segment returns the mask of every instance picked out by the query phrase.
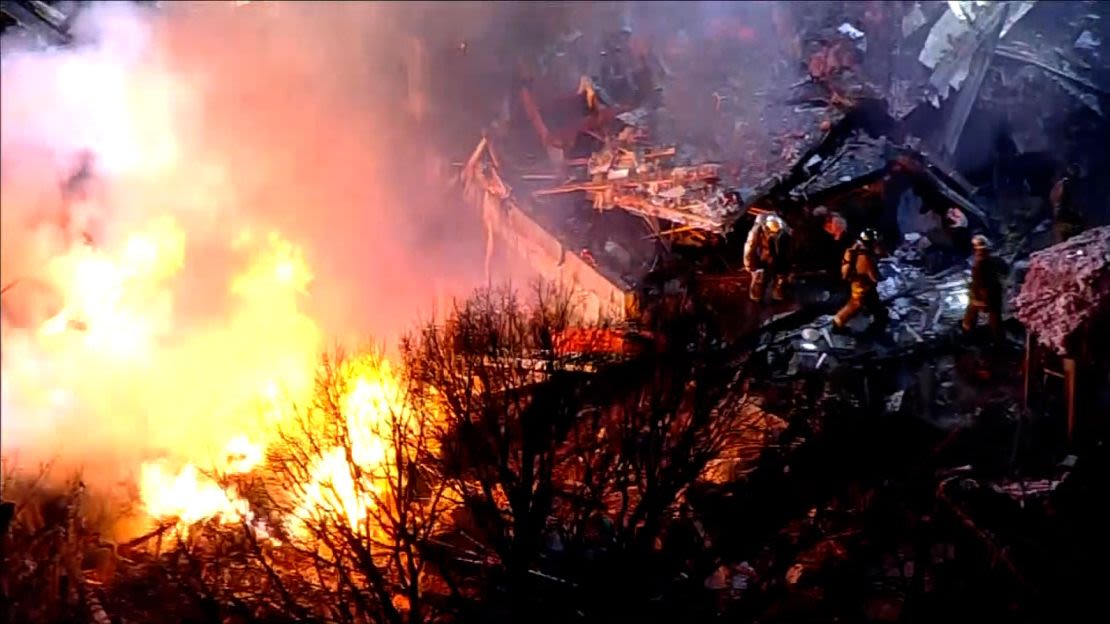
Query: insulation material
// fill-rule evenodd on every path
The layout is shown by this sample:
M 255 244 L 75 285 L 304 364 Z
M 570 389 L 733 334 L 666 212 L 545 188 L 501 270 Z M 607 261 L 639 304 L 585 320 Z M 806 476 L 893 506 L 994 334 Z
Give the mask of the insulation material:
M 1015 316 L 1036 334 L 1039 342 L 1061 354 L 1066 354 L 1069 339 L 1083 328 L 1088 320 L 1105 313 L 1110 306 L 1110 225 L 1090 230 L 1065 242 L 1040 251 L 1031 256 L 1029 269 L 1021 290 L 1014 302 Z

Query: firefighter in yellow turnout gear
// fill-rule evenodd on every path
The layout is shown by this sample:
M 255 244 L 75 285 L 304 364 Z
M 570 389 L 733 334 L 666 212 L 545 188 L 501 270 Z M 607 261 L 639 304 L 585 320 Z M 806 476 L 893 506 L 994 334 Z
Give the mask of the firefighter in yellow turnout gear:
M 777 301 L 784 298 L 787 264 L 788 244 L 791 232 L 780 216 L 773 214 L 766 214 L 758 216 L 749 233 L 744 248 L 744 266 L 751 276 L 751 284 L 749 290 L 750 298 L 756 302 L 762 302 L 767 281 L 772 283 L 772 299 Z
M 962 328 L 965 333 L 973 330 L 981 313 L 986 313 L 988 321 L 988 326 L 994 339 L 999 341 L 1003 336 L 1002 321 L 1003 279 L 1007 270 L 1002 261 L 991 254 L 991 244 L 988 238 L 977 234 L 972 240 L 974 255 L 969 292 L 968 303 L 962 323 Z
M 878 234 L 875 230 L 868 228 L 861 233 L 858 240 L 844 254 L 841 267 L 842 278 L 850 284 L 850 299 L 836 314 L 833 319 L 834 330 L 843 330 L 849 321 L 861 312 L 866 312 L 872 315 L 874 329 L 885 328 L 888 318 L 887 311 L 879 297 L 877 288 L 880 278 L 877 259 L 878 247 Z

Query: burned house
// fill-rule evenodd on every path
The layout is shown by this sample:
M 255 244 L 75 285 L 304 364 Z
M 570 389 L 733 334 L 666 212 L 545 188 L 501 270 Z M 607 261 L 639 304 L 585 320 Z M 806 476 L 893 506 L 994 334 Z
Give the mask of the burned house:
M 843 219 L 847 242 L 864 227 L 878 227 L 890 252 L 909 243 L 908 255 L 923 257 L 930 273 L 946 270 L 969 255 L 971 234 L 985 233 L 1005 240 L 1006 254 L 1017 258 L 1044 227 L 1049 186 L 1075 146 L 1050 154 L 1036 150 L 1054 130 L 1044 124 L 1037 140 L 1031 138 L 1028 115 L 1012 106 L 1012 71 L 1057 90 L 1089 115 L 1100 115 L 1099 31 L 1087 3 L 1072 3 L 1067 28 L 1046 35 L 1044 18 L 1060 10 L 1033 2 L 998 3 L 992 8 L 969 3 L 918 2 L 905 5 L 824 3 L 809 11 L 786 5 L 714 18 L 701 26 L 715 44 L 694 52 L 683 32 L 667 36 L 628 27 L 596 41 L 574 30 L 536 58 L 523 61 L 500 117 L 486 129 L 484 145 L 493 146 L 494 198 L 510 207 L 484 213 L 497 238 L 518 250 L 543 275 L 577 282 L 597 301 L 593 307 L 619 319 L 638 319 L 638 311 L 679 286 L 671 277 L 689 271 L 740 282 L 738 251 L 754 215 L 775 210 L 804 238 L 819 207 Z M 795 254 L 798 273 L 835 273 L 836 251 Z M 1078 27 L 1078 43 L 1052 63 L 1032 51 L 1032 40 L 1045 47 Z M 1082 193 L 1090 198 L 1096 177 L 1085 175 Z M 762 33 L 778 33 L 775 46 L 760 39 Z M 1014 203 L 1014 184 L 1025 190 Z M 740 66 L 725 59 L 746 58 Z
M 429 135 L 389 155 L 404 168 L 427 159 L 427 182 L 451 214 L 404 211 L 446 233 L 417 251 L 426 256 L 464 236 L 459 223 L 483 229 L 487 279 L 508 263 L 581 290 L 588 305 L 583 325 L 529 332 L 525 346 L 482 361 L 517 375 L 509 393 L 532 405 L 491 424 L 509 445 L 519 441 L 551 457 L 557 487 L 518 487 L 550 498 L 512 528 L 536 532 L 520 559 L 493 556 L 482 522 L 511 526 L 505 513 L 468 517 L 446 544 L 438 534 L 427 550 L 430 578 L 453 565 L 463 589 L 432 587 L 426 594 L 445 621 L 489 620 L 676 621 L 1006 621 L 1041 599 L 1026 588 L 1083 580 L 1072 562 L 1103 565 L 1079 543 L 1101 529 L 1101 512 L 1074 503 L 1097 499 L 1098 436 L 1086 433 L 1104 404 L 1108 231 L 1098 227 L 1042 252 L 1052 219 L 1049 196 L 1061 164 L 1075 162 L 1083 173 L 1076 197 L 1098 197 L 1099 156 L 1088 149 L 1105 103 L 1097 63 L 1104 26 L 1092 4 L 1020 2 L 783 3 L 583 4 L 565 10 L 503 3 L 507 41 L 448 23 L 445 38 L 411 30 L 396 37 L 397 82 L 383 89 L 412 124 L 396 123 L 398 136 Z M 882 234 L 876 293 L 891 322 L 875 333 L 864 315 L 833 332 L 829 317 L 848 295 L 840 270 L 845 249 L 865 227 Z M 787 300 L 752 303 L 742 247 L 757 217 L 779 214 L 792 232 Z M 1007 272 L 1001 336 L 960 330 L 972 296 L 969 252 L 974 234 L 989 234 Z M 611 528 L 636 533 L 642 524 L 620 496 L 591 498 L 615 482 L 635 499 L 648 497 L 623 474 L 656 467 L 670 491 L 652 502 L 658 521 L 619 558 Z M 666 429 L 633 372 L 675 383 Z M 548 406 L 561 423 L 551 431 L 516 438 L 519 422 L 547 426 Z M 146 575 L 124 560 L 146 602 L 161 603 Z M 41 2 L 1 3 L 32 23 Z M 578 468 L 596 459 L 598 488 L 591 492 Z M 1068 36 L 1043 32 L 1047 15 L 1060 16 Z M 504 596 L 539 618 L 505 616 Z M 1054 588 L 1043 601 L 1054 612 L 1066 591 Z M 415 9 L 463 18 L 440 4 Z M 1062 142 L 1063 117 L 1081 130 Z M 507 586 L 506 569 L 530 582 Z M 1064 442 L 1064 418 L 1079 434 Z M 583 524 L 557 510 L 582 511 Z M 697 454 L 682 445 L 709 442 Z M 655 322 L 677 309 L 673 324 Z M 559 430 L 574 423 L 574 440 Z
M 789 106 L 777 110 L 781 127 L 807 118 L 811 131 L 787 139 L 788 148 L 779 144 L 775 153 L 746 167 L 722 157 L 723 153 L 668 140 L 663 108 L 617 106 L 606 103 L 607 93 L 584 76 L 576 93 L 571 87 L 561 96 L 539 104 L 529 88 L 520 88 L 518 107 L 523 119 L 499 128 L 500 136 L 487 135 L 462 174 L 472 203 L 483 203 L 483 218 L 502 242 L 520 251 L 532 266 L 548 278 L 558 276 L 578 283 L 598 301 L 595 307 L 619 318 L 630 318 L 642 301 L 645 278 L 670 256 L 675 247 L 714 245 L 732 236 L 768 170 L 782 177 L 822 136 L 822 114 L 789 115 Z M 728 96 L 708 94 L 720 107 Z M 484 196 L 472 190 L 476 182 L 485 188 Z M 498 212 L 488 207 L 499 202 L 505 206 Z M 566 130 L 550 130 L 561 123 Z M 745 130 L 736 120 L 737 132 Z

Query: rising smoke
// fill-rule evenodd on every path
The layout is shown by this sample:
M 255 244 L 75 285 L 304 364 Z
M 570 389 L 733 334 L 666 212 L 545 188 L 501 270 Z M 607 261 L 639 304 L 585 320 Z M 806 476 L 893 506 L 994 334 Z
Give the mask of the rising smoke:
M 304 392 L 317 354 L 333 340 L 393 340 L 447 297 L 464 295 L 483 280 L 481 246 L 464 226 L 434 227 L 436 220 L 476 224 L 443 182 L 450 161 L 435 158 L 428 124 L 416 128 L 406 111 L 405 41 L 395 7 L 373 3 L 253 3 L 163 3 L 160 11 L 116 1 L 89 6 L 73 25 L 74 44 L 47 52 L 3 42 L 1 192 L 2 196 L 3 370 L 3 456 L 27 468 L 51 458 L 59 461 L 55 474 L 80 469 L 90 485 L 131 484 L 141 463 L 163 459 L 171 468 L 221 451 L 235 432 L 266 436 L 267 401 Z
M 78 469 L 92 486 L 133 485 L 142 466 L 157 462 L 169 475 L 189 461 L 200 466 L 243 437 L 263 447 L 273 433 L 272 410 L 307 391 L 316 357 L 332 343 L 371 339 L 389 343 L 451 298 L 465 295 L 485 281 L 481 224 L 444 180 L 476 142 L 482 125 L 508 108 L 514 72 L 542 55 L 549 42 L 577 31 L 594 51 L 604 35 L 625 24 L 661 46 L 672 35 L 697 37 L 705 19 L 724 10 L 719 3 L 365 3 L 346 2 L 162 3 L 160 8 L 108 1 L 83 8 L 71 29 L 74 44 L 47 52 L 3 40 L 0 187 L 2 198 L 2 445 L 4 457 L 26 468 L 56 458 L 55 475 Z M 536 85 L 557 94 L 574 92 L 577 75 L 564 84 Z M 415 72 L 412 60 L 422 55 L 426 66 Z M 667 102 L 678 116 L 684 101 Z

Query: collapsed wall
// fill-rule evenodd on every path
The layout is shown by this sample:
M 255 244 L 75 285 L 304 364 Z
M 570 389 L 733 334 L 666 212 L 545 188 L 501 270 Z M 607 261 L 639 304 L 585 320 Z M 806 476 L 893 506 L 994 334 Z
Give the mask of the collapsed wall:
M 622 288 L 612 279 L 603 274 L 599 267 L 589 263 L 540 225 L 519 206 L 513 198 L 510 190 L 501 179 L 489 155 L 488 139 L 483 138 L 462 173 L 465 199 L 472 209 L 481 214 L 487 233 L 487 267 L 495 240 L 504 245 L 546 279 L 577 288 L 585 298 L 584 313 L 588 322 L 604 320 L 619 322 L 627 320 L 635 308 L 635 296 L 631 289 Z

